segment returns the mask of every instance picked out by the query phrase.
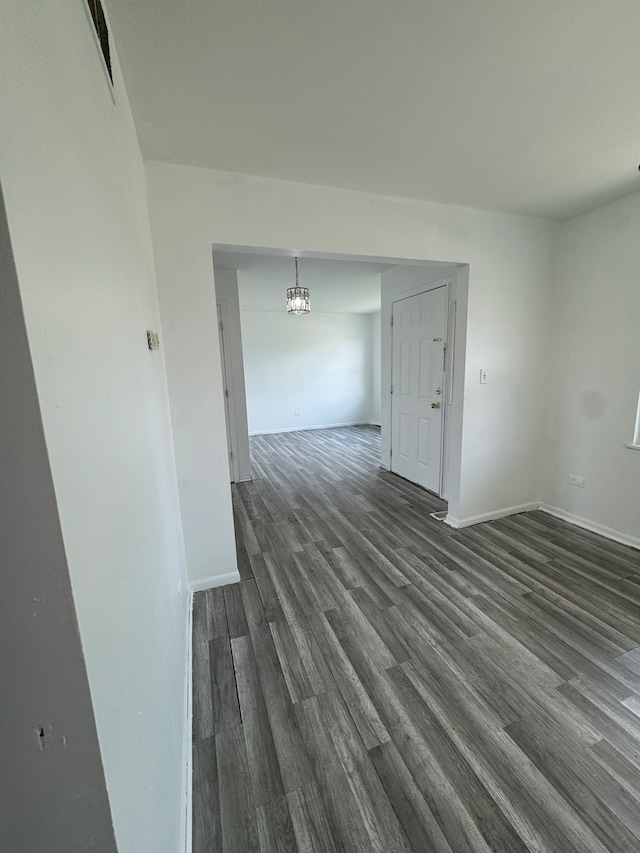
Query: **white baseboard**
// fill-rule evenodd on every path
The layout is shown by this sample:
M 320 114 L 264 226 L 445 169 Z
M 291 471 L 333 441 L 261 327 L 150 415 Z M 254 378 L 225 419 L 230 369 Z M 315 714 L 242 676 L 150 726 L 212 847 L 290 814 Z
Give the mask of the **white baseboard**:
M 235 571 L 190 582 L 190 589 L 192 593 L 212 588 L 240 582 L 241 579 L 238 571 Z
M 444 522 L 453 528 L 459 529 L 476 524 L 524 512 L 540 510 L 569 523 L 590 531 L 617 542 L 640 550 L 640 538 L 630 535 L 556 507 L 538 501 L 506 508 L 464 519 L 458 519 L 448 514 Z
M 475 516 L 459 519 L 449 515 L 444 519 L 446 524 L 457 529 L 462 528 L 508 516 L 539 509 L 539 501 L 533 501 L 525 504 L 503 508 L 492 511 Z
M 348 422 L 325 424 L 306 426 L 300 426 L 267 430 L 263 430 L 252 432 L 248 432 L 250 436 L 305 431 L 323 429 L 327 429 L 350 426 L 365 425 L 370 425 L 370 423 L 366 421 L 360 421 L 356 422 Z
M 182 821 L 182 835 L 185 853 L 192 853 L 192 805 L 193 799 L 192 782 L 192 691 L 192 630 L 193 594 L 190 589 L 187 594 L 186 641 L 185 684 L 184 706 L 183 757 L 183 770 L 182 787 L 184 799 Z
M 615 530 L 609 527 L 574 514 L 557 507 L 541 503 L 538 509 L 553 516 L 617 542 L 640 550 L 640 538 L 629 535 Z

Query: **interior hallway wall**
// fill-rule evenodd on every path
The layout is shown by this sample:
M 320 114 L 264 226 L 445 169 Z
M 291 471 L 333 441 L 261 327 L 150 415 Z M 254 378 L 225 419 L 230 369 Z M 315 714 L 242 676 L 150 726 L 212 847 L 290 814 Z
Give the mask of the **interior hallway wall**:
M 291 316 L 284 312 L 243 312 L 241 314 L 246 379 L 249 431 L 253 434 L 371 422 L 372 379 L 371 324 L 369 314 L 323 313 L 312 312 L 306 316 Z
M 223 404 L 216 353 L 210 338 L 215 321 L 210 251 L 211 244 L 273 248 L 373 258 L 449 261 L 469 265 L 468 337 L 463 381 L 464 429 L 456 449 L 460 464 L 459 489 L 451 496 L 450 509 L 463 522 L 533 503 L 539 499 L 539 453 L 543 436 L 549 342 L 548 313 L 553 282 L 556 223 L 531 218 L 226 173 L 152 161 L 147 164 L 147 181 L 160 291 L 171 325 L 166 331 L 172 407 L 190 412 L 176 432 L 177 444 L 190 444 L 197 452 L 177 461 L 180 479 L 190 481 L 203 471 L 211 488 L 185 516 L 186 532 L 204 553 L 217 545 L 231 565 L 233 540 Z M 202 516 L 210 521 L 206 537 L 196 537 Z M 480 368 L 488 369 L 489 384 L 479 385 Z
M 142 160 L 117 59 L 112 45 L 114 86 L 112 91 L 84 3 L 75 0 L 41 3 L 6 0 L 0 13 L 3 104 L 0 128 L 0 158 L 7 213 L 43 425 L 119 853 L 175 853 L 184 847 L 185 735 L 189 734 L 184 706 L 188 595 L 165 371 Z M 160 330 L 161 350 L 149 352 L 145 330 Z M 44 805 L 25 792 L 35 822 L 42 816 Z M 24 718 L 34 740 L 34 719 Z
M 3 521 L 0 539 L 0 563 L 3 568 L 3 589 L 0 597 L 2 709 L 0 715 L 3 791 L 0 800 L 0 850 L 25 853 L 55 849 L 76 853 L 87 848 L 82 839 L 93 838 L 95 853 L 116 853 L 115 840 L 90 694 L 47 453 L 3 200 L 0 194 L 0 411 L 0 510 Z
M 640 389 L 640 203 L 640 192 L 582 215 L 561 226 L 556 287 L 551 315 L 554 329 L 550 394 L 547 406 L 548 427 L 543 456 L 546 462 L 544 500 L 560 514 L 640 546 L 640 452 L 624 446 L 632 440 Z M 570 474 L 586 479 L 583 488 L 568 484 Z

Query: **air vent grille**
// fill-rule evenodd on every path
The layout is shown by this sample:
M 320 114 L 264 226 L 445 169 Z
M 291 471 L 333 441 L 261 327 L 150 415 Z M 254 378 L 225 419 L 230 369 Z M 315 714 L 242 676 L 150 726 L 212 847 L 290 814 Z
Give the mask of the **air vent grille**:
M 102 5 L 100 0 L 86 0 L 95 28 L 102 53 L 108 73 L 113 84 L 113 79 L 109 40 L 109 33 Z

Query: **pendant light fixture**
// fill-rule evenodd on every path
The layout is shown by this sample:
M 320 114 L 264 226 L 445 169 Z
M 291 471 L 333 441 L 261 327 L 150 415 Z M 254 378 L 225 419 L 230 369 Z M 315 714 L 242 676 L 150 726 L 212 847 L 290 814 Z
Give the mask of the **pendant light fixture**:
M 298 263 L 298 258 L 295 256 L 295 287 L 291 287 L 287 289 L 287 311 L 289 314 L 300 315 L 310 313 L 310 297 L 308 288 L 299 286 Z

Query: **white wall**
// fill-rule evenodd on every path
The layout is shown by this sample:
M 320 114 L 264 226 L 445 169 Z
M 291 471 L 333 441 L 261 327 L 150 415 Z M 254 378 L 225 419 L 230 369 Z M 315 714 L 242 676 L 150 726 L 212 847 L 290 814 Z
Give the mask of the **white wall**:
M 216 299 L 221 308 L 221 313 L 225 327 L 223 333 L 225 356 L 226 382 L 227 386 L 230 426 L 234 456 L 231 465 L 234 476 L 233 481 L 238 482 L 251 480 L 251 466 L 248 433 L 244 362 L 237 273 L 235 270 L 214 268 L 214 272 Z
M 204 495 L 197 511 L 209 518 L 211 540 L 226 544 L 233 528 L 227 512 L 228 482 L 222 397 L 207 390 L 215 360 L 213 351 L 205 376 L 201 376 L 201 335 L 214 328 L 211 274 L 206 262 L 210 244 L 282 248 L 315 253 L 344 254 L 378 258 L 448 261 L 470 264 L 468 333 L 459 496 L 453 496 L 455 515 L 460 521 L 536 501 L 540 492 L 538 464 L 545 401 L 548 348 L 547 310 L 553 278 L 554 223 L 529 218 L 301 184 L 222 173 L 217 171 L 153 162 L 146 166 L 159 281 L 167 318 L 174 309 L 181 319 L 166 329 L 169 373 L 174 375 L 175 406 L 192 410 L 191 424 L 185 421 L 178 444 L 192 442 L 203 454 L 177 460 L 181 479 L 195 478 L 203 455 L 211 492 Z M 185 514 L 185 524 L 192 528 L 198 523 L 194 507 Z M 481 367 L 488 369 L 489 383 L 480 387 L 477 379 Z
M 194 199 L 193 204 L 170 193 L 161 204 L 149 200 L 160 307 L 164 334 L 165 354 L 187 566 L 191 584 L 200 588 L 239 581 L 232 509 L 226 430 L 211 239 L 206 220 L 200 219 L 197 208 L 207 199 Z M 185 211 L 186 219 L 177 218 L 174 202 Z
M 291 316 L 283 312 L 241 312 L 249 428 L 251 434 L 369 422 L 371 418 L 371 324 L 368 314 L 321 314 L 314 312 L 306 316 Z
M 182 801 L 187 589 L 163 353 L 147 350 L 145 329 L 160 327 L 142 162 L 116 57 L 114 104 L 83 2 L 33 3 L 7 0 L 2 11 L 0 160 L 9 223 L 44 428 L 116 834 L 120 853 L 174 853 L 182 848 Z
M 373 312 L 369 315 L 371 341 L 371 378 L 372 382 L 371 423 L 380 426 L 382 422 L 381 399 L 381 311 Z
M 607 528 L 640 546 L 640 452 L 624 447 L 632 439 L 640 386 L 640 194 L 634 194 L 561 225 L 556 291 L 553 306 L 554 338 L 547 438 L 544 455 L 547 462 L 544 500 L 550 505 L 596 529 Z M 568 485 L 570 473 L 585 478 L 585 488 Z
M 55 850 L 79 853 L 87 848 L 82 839 L 92 838 L 94 853 L 116 853 L 116 844 L 97 732 L 48 457 L 5 210 L 0 187 L 0 432 L 0 493 L 2 592 L 0 599 L 2 709 L 0 731 L 3 783 L 0 804 L 0 849 L 14 853 Z

